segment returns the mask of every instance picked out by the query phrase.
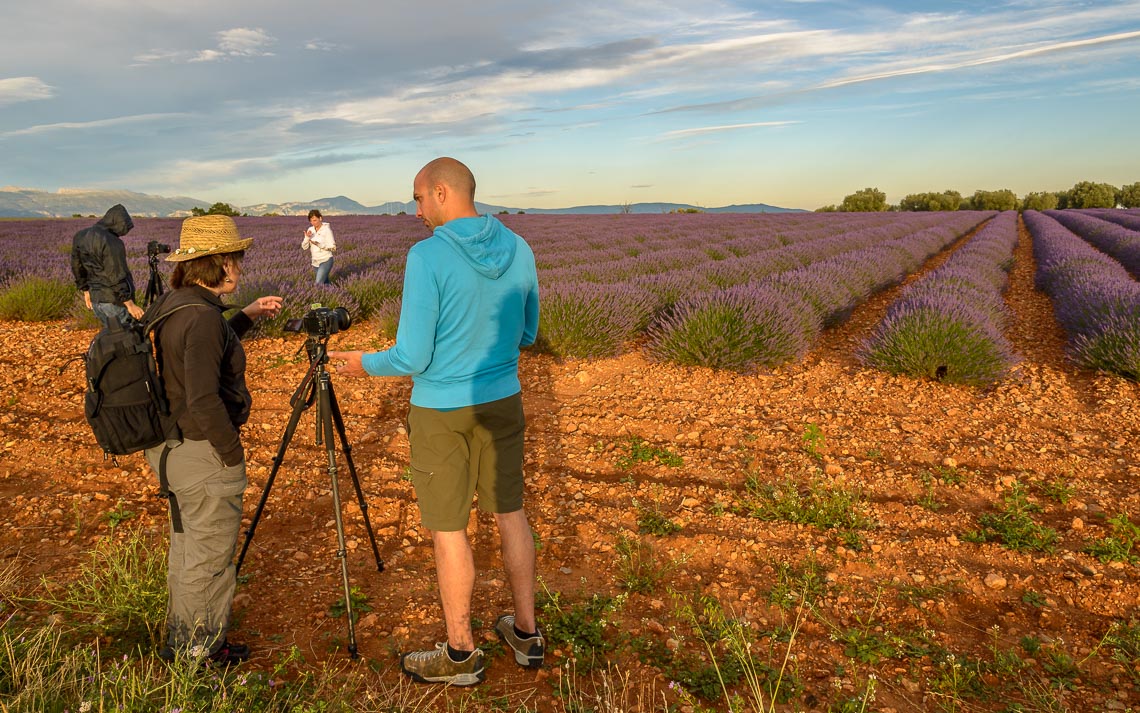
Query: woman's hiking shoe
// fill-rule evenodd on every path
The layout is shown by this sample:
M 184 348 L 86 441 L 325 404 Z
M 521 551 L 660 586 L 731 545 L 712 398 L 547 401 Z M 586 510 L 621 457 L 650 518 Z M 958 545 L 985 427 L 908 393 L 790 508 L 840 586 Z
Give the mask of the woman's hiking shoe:
M 540 668 L 543 662 L 544 654 L 544 640 L 540 630 L 536 628 L 535 634 L 528 638 L 522 638 L 515 632 L 515 615 L 501 615 L 493 628 L 502 640 L 506 644 L 513 650 L 516 663 L 524 668 L 535 669 Z
M 230 643 L 227 639 L 214 653 L 204 657 L 205 663 L 210 666 L 228 666 L 246 661 L 250 658 L 250 649 L 248 645 Z M 173 663 L 176 659 L 177 655 L 173 648 L 168 645 L 164 645 L 158 650 L 158 655 L 162 660 Z M 195 650 L 183 653 L 184 656 L 191 657 L 195 655 Z M 201 652 L 196 655 L 201 656 Z
M 468 686 L 477 684 L 485 680 L 485 670 L 482 650 L 476 648 L 464 661 L 454 662 L 448 654 L 446 643 L 436 643 L 436 648 L 432 650 L 424 650 L 407 653 L 401 659 L 401 667 L 404 673 L 419 683 L 441 683 L 459 686 Z
M 223 641 L 222 645 L 213 653 L 207 657 L 207 661 L 214 666 L 227 666 L 243 662 L 250 658 L 250 649 L 248 645 L 231 643 L 227 641 Z

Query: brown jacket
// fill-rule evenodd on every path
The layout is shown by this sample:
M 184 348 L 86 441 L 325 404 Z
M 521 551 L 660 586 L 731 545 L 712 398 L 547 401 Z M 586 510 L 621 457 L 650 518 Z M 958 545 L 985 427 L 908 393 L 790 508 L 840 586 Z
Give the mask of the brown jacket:
M 239 338 L 254 324 L 240 309 L 228 321 L 222 314 L 228 307 L 220 298 L 204 288 L 195 285 L 174 290 L 163 295 L 149 308 L 145 320 L 153 319 L 181 305 L 191 304 L 202 305 L 175 311 L 158 326 L 155 338 L 156 352 L 171 413 L 179 414 L 178 423 L 185 440 L 209 440 L 225 466 L 241 463 L 244 454 L 240 438 L 240 428 L 250 417 L 251 397 L 245 382 L 246 357 Z

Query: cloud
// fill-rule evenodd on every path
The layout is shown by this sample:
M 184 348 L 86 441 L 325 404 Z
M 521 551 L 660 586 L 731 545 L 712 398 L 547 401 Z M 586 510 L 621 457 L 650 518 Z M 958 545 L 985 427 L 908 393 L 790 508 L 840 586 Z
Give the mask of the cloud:
M 1101 45 L 1140 39 L 1140 31 L 1133 31 L 1083 39 L 1054 43 L 1012 51 L 1004 51 L 1002 47 L 983 52 L 980 56 L 900 67 L 884 71 L 840 78 L 819 84 L 817 88 L 826 89 L 857 83 L 910 75 L 951 71 L 966 68 L 1030 58 L 1036 56 Z
M 54 94 L 53 88 L 36 77 L 17 77 L 13 78 L 0 79 L 0 106 L 17 103 L 51 98 Z
M 268 49 L 277 43 L 277 39 L 261 28 L 248 28 L 242 27 L 219 31 L 214 35 L 217 43 L 215 47 L 196 50 L 153 49 L 137 54 L 133 57 L 133 66 L 161 63 L 192 63 L 213 62 L 239 58 L 271 57 L 276 55 Z
M 727 125 L 701 127 L 669 131 L 661 135 L 661 139 L 669 139 L 686 137 L 694 135 L 762 127 L 778 127 L 802 123 L 798 121 L 767 121 L 765 122 L 755 122 Z
M 191 115 L 183 113 L 163 113 L 159 114 L 147 114 L 119 117 L 81 122 L 61 122 L 37 125 L 0 133 L 0 138 L 7 138 L 21 136 L 30 136 L 58 131 L 77 130 L 102 129 L 135 124 L 148 123 L 171 118 L 183 118 Z
M 195 62 L 214 61 L 231 58 L 242 57 L 259 57 L 274 56 L 266 48 L 274 44 L 277 40 L 260 28 L 235 28 L 215 33 L 219 43 L 217 49 L 209 49 L 200 51 L 196 56 L 188 61 Z

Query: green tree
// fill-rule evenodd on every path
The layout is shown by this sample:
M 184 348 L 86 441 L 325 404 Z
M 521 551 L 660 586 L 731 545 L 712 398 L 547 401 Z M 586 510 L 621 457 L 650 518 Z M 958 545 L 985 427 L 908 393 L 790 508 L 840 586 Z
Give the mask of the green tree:
M 1017 195 L 1008 189 L 1001 189 L 994 191 L 976 190 L 969 202 L 970 208 L 974 210 L 996 210 L 1001 211 L 1016 210 L 1018 206 Z
M 962 203 L 962 195 L 956 191 L 948 190 L 941 193 L 928 192 L 908 195 L 900 201 L 899 209 L 903 211 L 957 211 Z
M 1082 181 L 1074 185 L 1066 194 L 1059 207 L 1064 208 L 1082 209 L 1087 208 L 1115 208 L 1117 189 L 1108 183 L 1098 183 L 1087 181 Z
M 1128 185 L 1122 186 L 1119 196 L 1119 204 L 1126 208 L 1140 208 L 1140 182 L 1136 182 Z
M 204 209 L 197 207 L 190 208 L 192 216 L 213 215 L 224 215 L 232 217 L 236 217 L 242 215 L 239 210 L 227 203 L 221 202 L 216 202 L 208 209 Z
M 868 187 L 845 197 L 840 207 L 841 212 L 880 212 L 888 210 L 885 193 L 876 188 Z
M 1059 204 L 1059 197 L 1057 193 L 1053 192 L 1032 192 L 1025 195 L 1022 204 L 1022 209 L 1040 211 L 1056 209 Z

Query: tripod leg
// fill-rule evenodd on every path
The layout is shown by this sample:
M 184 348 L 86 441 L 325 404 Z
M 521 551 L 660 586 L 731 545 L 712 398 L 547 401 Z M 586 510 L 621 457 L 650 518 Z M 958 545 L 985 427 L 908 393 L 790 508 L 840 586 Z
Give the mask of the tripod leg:
M 345 458 L 356 494 L 377 567 L 377 571 L 383 572 L 383 563 L 379 554 L 375 536 L 370 521 L 367 503 L 364 496 L 351 454 L 352 448 L 348 441 L 343 419 L 332 385 L 330 381 L 328 391 L 332 416 L 341 444 L 341 448 Z
M 333 435 L 333 420 L 331 404 L 331 385 L 328 372 L 322 369 L 318 376 L 318 397 L 320 428 L 323 434 L 327 457 L 333 503 L 338 549 L 336 555 L 341 561 L 342 576 L 345 601 L 345 611 L 348 622 L 348 648 L 351 658 L 358 659 L 355 631 L 355 618 L 352 601 L 352 593 L 348 576 L 346 546 L 341 509 Z
M 236 572 L 240 570 L 260 519 L 271 489 L 283 460 L 289 443 L 299 422 L 302 413 L 310 403 L 310 398 L 299 398 L 307 386 L 316 387 L 311 380 L 312 370 L 308 373 L 293 397 L 293 410 L 277 451 L 272 461 L 273 465 L 265 485 L 257 507 L 247 530 L 244 542 L 236 564 Z

